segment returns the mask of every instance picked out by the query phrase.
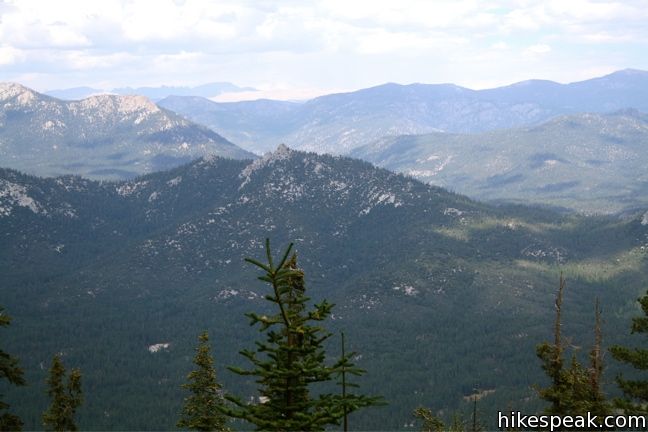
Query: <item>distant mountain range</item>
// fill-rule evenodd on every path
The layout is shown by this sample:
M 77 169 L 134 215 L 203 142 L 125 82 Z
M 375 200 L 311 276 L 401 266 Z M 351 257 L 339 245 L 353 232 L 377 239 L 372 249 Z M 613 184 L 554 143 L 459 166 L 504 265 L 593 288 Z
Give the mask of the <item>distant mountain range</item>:
M 67 174 L 77 174 L 92 178 L 111 179 L 126 178 L 179 165 L 202 156 L 209 155 L 248 159 L 255 157 L 206 127 L 195 124 L 170 111 L 159 107 L 144 96 L 98 95 L 78 101 L 64 101 L 40 94 L 18 84 L 2 83 L 0 87 L 0 166 L 18 169 L 33 174 L 44 176 Z
M 151 100 L 156 101 L 172 95 L 181 96 L 199 96 L 207 98 L 214 97 L 226 93 L 249 91 L 253 91 L 256 89 L 249 87 L 240 87 L 228 82 L 215 82 L 192 87 L 184 86 L 174 86 L 142 87 L 134 88 L 130 87 L 116 88 L 109 90 L 105 90 L 88 87 L 79 87 L 64 89 L 53 90 L 45 92 L 46 95 L 66 100 L 78 100 L 101 94 L 136 95 L 145 96 Z
M 302 103 L 266 100 L 218 104 L 204 97 L 181 95 L 232 89 L 231 84 L 223 83 L 192 88 L 160 88 L 116 89 L 122 92 L 143 92 L 155 97 L 172 92 L 179 95 L 164 97 L 157 106 L 144 97 L 103 95 L 72 102 L 59 101 L 13 84 L 4 84 L 0 94 L 0 118 L 4 124 L 0 134 L 0 165 L 40 175 L 79 174 L 98 179 L 119 179 L 168 168 L 210 153 L 242 159 L 255 157 L 251 152 L 262 153 L 284 142 L 292 148 L 324 153 L 347 154 L 477 198 L 538 203 L 589 212 L 617 212 L 642 208 L 648 201 L 648 180 L 642 168 L 647 161 L 642 150 L 647 140 L 645 114 L 648 110 L 648 72 L 628 69 L 599 78 L 568 84 L 532 80 L 494 89 L 476 91 L 449 84 L 389 84 L 348 93 L 323 96 Z
M 166 430 L 174 426 L 185 393 L 180 387 L 190 368 L 197 334 L 209 329 L 219 375 L 227 391 L 249 398 L 258 386 L 225 370 L 226 365 L 246 365 L 238 350 L 251 347 L 259 336 L 243 312 L 267 313 L 266 288 L 256 278 L 258 272 L 243 262 L 243 257 L 261 257 L 264 238 L 271 236 L 276 252 L 293 240 L 314 302 L 326 298 L 337 305 L 327 327 L 336 332 L 344 329 L 359 366 L 368 369 L 368 375 L 359 381 L 363 392 L 384 395 L 389 404 L 352 417 L 355 430 L 399 430 L 412 421 L 412 410 L 421 405 L 448 413 L 466 407 L 462 399 L 476 388 L 492 390 L 479 404 L 487 423 L 495 410 L 512 406 L 525 412 L 538 404 L 530 385 L 544 379 L 534 346 L 550 336 L 554 294 L 559 269 L 567 276 L 564 333 L 586 353 L 591 340 L 594 297 L 599 295 L 605 310 L 605 343 L 625 342 L 631 316 L 636 314 L 635 299 L 648 283 L 645 250 L 648 245 L 648 215 L 640 214 L 627 220 L 558 215 L 549 211 L 515 206 L 489 206 L 354 159 L 292 151 L 283 146 L 255 162 L 212 157 L 123 183 L 96 182 L 72 176 L 44 179 L 0 169 L 0 297 L 15 321 L 3 335 L 3 348 L 21 358 L 29 387 L 7 389 L 6 396 L 26 422 L 26 429 L 38 429 L 46 395 L 43 387 L 48 363 L 53 353 L 62 353 L 66 364 L 82 368 L 85 402 L 80 413 L 80 429 Z M 336 335 L 327 349 L 331 358 L 338 356 Z M 606 382 L 617 372 L 611 363 Z
M 387 137 L 353 150 L 350 154 L 385 168 L 413 176 L 421 180 L 481 199 L 542 203 L 587 212 L 617 212 L 630 208 L 648 207 L 648 172 L 644 167 L 648 166 L 648 115 L 634 110 L 625 110 L 610 114 L 577 114 L 558 117 L 537 126 L 472 134 L 437 133 L 422 135 Z
M 539 124 L 559 115 L 587 112 L 602 113 L 628 108 L 648 111 L 648 72 L 628 69 L 602 77 L 569 84 L 561 84 L 549 81 L 529 80 L 508 86 L 485 90 L 472 90 L 450 84 L 388 84 L 349 93 L 322 96 L 303 103 L 294 103 L 262 100 L 253 102 L 219 103 L 195 97 L 170 97 L 159 101 L 160 105 L 216 130 L 227 138 L 253 152 L 262 153 L 284 143 L 294 148 L 322 153 L 345 154 L 356 148 L 386 136 L 439 132 L 472 133 Z

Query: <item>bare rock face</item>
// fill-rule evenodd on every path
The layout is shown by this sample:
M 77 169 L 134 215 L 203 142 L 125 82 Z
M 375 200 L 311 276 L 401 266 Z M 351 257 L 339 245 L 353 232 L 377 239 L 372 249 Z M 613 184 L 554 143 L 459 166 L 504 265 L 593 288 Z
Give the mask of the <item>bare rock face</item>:
M 4 104 L 12 104 L 15 106 L 28 106 L 37 99 L 35 92 L 17 83 L 0 83 L 0 101 Z

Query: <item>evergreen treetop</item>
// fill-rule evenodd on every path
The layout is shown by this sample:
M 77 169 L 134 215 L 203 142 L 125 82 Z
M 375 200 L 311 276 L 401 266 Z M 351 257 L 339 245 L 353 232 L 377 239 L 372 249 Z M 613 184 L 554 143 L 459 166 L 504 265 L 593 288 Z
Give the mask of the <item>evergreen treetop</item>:
M 199 342 L 193 362 L 198 368 L 187 375 L 188 383 L 181 386 L 190 391 L 191 395 L 185 399 L 181 417 L 176 427 L 202 431 L 228 431 L 225 415 L 221 412 L 224 400 L 221 387 L 218 383 L 209 344 L 208 332 L 204 331 L 199 337 Z
M 248 313 L 252 325 L 257 325 L 266 338 L 264 342 L 256 342 L 257 351 L 245 350 L 240 353 L 254 365 L 248 370 L 235 367 L 229 369 L 238 374 L 256 377 L 260 392 L 259 403 L 248 404 L 235 397 L 227 396 L 235 405 L 227 414 L 254 424 L 258 430 L 283 431 L 309 431 L 324 430 L 326 425 L 337 425 L 345 415 L 361 408 L 378 404 L 378 398 L 352 394 L 337 395 L 321 393 L 315 384 L 328 382 L 343 374 L 361 375 L 364 371 L 353 366 L 350 354 L 344 355 L 332 365 L 327 365 L 324 343 L 331 335 L 321 324 L 330 314 L 333 306 L 325 300 L 307 310 L 308 299 L 305 294 L 304 272 L 298 268 L 296 255 L 291 255 L 292 243 L 287 249 L 276 265 L 272 256 L 268 239 L 266 242 L 266 264 L 250 258 L 245 260 L 265 271 L 258 279 L 270 284 L 271 292 L 264 297 L 277 306 L 277 313 L 270 316 Z
M 83 401 L 81 387 L 81 373 L 79 369 L 73 369 L 70 373 L 67 382 L 65 382 L 66 374 L 65 368 L 59 356 L 54 355 L 47 382 L 48 386 L 48 394 L 51 399 L 51 403 L 48 409 L 42 415 L 43 423 L 47 430 L 57 431 L 74 431 L 78 430 L 75 421 L 75 417 L 76 411 Z
M 422 421 L 420 432 L 443 432 L 447 430 L 446 426 L 442 419 L 434 415 L 431 409 L 424 407 L 417 407 L 413 413 L 414 417 Z
M 576 355 L 572 354 L 571 361 L 568 367 L 565 366 L 564 355 L 564 345 L 561 332 L 562 324 L 562 311 L 563 295 L 566 283 L 561 273 L 558 293 L 556 299 L 556 316 L 554 324 L 554 344 L 545 342 L 537 346 L 536 352 L 542 363 L 542 368 L 551 381 L 549 386 L 537 389 L 539 396 L 551 404 L 545 409 L 545 413 L 563 416 L 584 415 L 589 412 L 599 416 L 607 414 L 609 410 L 601 389 L 601 378 L 603 367 L 600 351 L 602 339 L 599 302 L 597 298 L 595 310 L 595 342 L 590 354 L 590 367 L 586 368 L 578 361 Z

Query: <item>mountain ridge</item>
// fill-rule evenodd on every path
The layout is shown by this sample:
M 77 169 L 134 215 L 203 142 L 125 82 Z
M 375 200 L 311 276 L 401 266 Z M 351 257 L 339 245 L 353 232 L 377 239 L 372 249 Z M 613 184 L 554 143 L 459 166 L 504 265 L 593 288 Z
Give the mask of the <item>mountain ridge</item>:
M 346 154 L 355 148 L 385 136 L 443 131 L 451 133 L 473 133 L 538 124 L 555 116 L 583 112 L 607 112 L 631 107 L 648 112 L 648 73 L 622 71 L 597 78 L 566 84 L 543 80 L 531 80 L 491 89 L 473 90 L 451 84 L 413 84 L 403 85 L 391 83 L 354 91 L 321 96 L 293 106 L 283 112 L 274 113 L 270 123 L 266 114 L 252 102 L 244 105 L 203 100 L 199 106 L 181 102 L 181 98 L 162 99 L 160 105 L 214 129 L 251 151 L 260 154 L 283 142 L 294 148 L 321 153 Z M 233 127 L 230 120 L 235 114 L 240 120 Z
M 11 83 L 1 83 L 0 90 L 0 139 L 4 144 L 0 148 L 0 162 L 5 166 L 40 175 L 79 174 L 94 178 L 115 179 L 130 177 L 180 164 L 210 153 L 231 157 L 248 159 L 257 157 L 241 149 L 212 130 L 187 120 L 172 112 L 158 106 L 145 96 L 97 95 L 78 101 L 63 101 L 34 91 L 19 84 Z
M 479 199 L 549 204 L 589 213 L 614 213 L 648 204 L 648 198 L 643 187 L 648 181 L 642 172 L 644 148 L 648 141 L 648 115 L 633 109 L 626 109 L 607 114 L 587 113 L 555 117 L 540 125 L 473 134 L 434 134 L 387 137 L 352 151 L 351 156 L 361 158 L 386 168 L 411 175 L 424 181 L 443 186 Z

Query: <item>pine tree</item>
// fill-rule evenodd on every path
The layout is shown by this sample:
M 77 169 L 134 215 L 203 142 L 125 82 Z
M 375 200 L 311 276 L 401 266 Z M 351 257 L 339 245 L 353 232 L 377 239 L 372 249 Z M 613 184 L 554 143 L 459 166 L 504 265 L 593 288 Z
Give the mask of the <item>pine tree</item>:
M 81 373 L 79 369 L 73 369 L 70 374 L 65 384 L 66 370 L 59 356 L 54 355 L 49 377 L 47 380 L 48 387 L 48 394 L 51 399 L 51 406 L 42 414 L 43 424 L 48 430 L 57 431 L 74 431 L 78 430 L 74 419 L 76 411 L 82 402 L 81 379 Z
M 24 374 L 23 370 L 19 367 L 19 363 L 17 359 L 0 349 L 0 378 L 7 379 L 9 383 L 17 386 L 21 386 L 25 385 Z M 10 406 L 2 400 L 2 395 L 0 395 L 0 431 L 13 430 L 21 430 L 23 425 L 21 419 L 8 411 Z M 0 306 L 0 327 L 5 327 L 10 326 L 11 318 L 4 313 L 4 309 Z
M 421 432 L 442 432 L 446 431 L 446 427 L 443 421 L 439 417 L 435 416 L 429 408 L 422 407 L 418 407 L 413 411 L 414 417 L 422 420 Z
M 259 279 L 270 284 L 272 291 L 265 298 L 277 306 L 277 314 L 269 316 L 252 313 L 247 314 L 251 321 L 251 325 L 259 325 L 259 331 L 265 334 L 266 342 L 257 342 L 257 351 L 245 350 L 240 353 L 254 365 L 252 370 L 230 367 L 233 372 L 246 376 L 255 376 L 259 385 L 260 396 L 258 404 L 248 404 L 232 396 L 226 397 L 236 405 L 227 411 L 228 415 L 245 420 L 256 425 L 257 430 L 280 431 L 307 431 L 324 430 L 326 425 L 338 425 L 345 415 L 361 408 L 380 403 L 378 398 L 349 394 L 342 395 L 320 394 L 313 396 L 312 392 L 318 389 L 313 385 L 331 381 L 342 373 L 356 375 L 364 373 L 351 363 L 351 356 L 347 354 L 330 366 L 325 364 L 326 353 L 322 344 L 332 335 L 319 324 L 330 315 L 333 305 L 324 300 L 307 312 L 308 299 L 305 295 L 304 272 L 297 267 L 296 254 L 289 259 L 292 243 L 287 249 L 279 263 L 275 266 L 270 248 L 269 240 L 265 240 L 267 264 L 248 258 L 246 261 L 262 269 L 264 273 Z
M 561 322 L 563 293 L 565 286 L 565 281 L 561 272 L 559 284 L 559 288 L 555 303 L 556 315 L 554 326 L 554 343 L 552 344 L 545 342 L 537 346 L 536 353 L 542 362 L 542 368 L 550 379 L 552 384 L 549 387 L 537 389 L 539 396 L 543 399 L 551 404 L 545 411 L 549 414 L 555 414 L 562 415 L 567 414 L 565 404 L 565 392 L 563 364 L 563 345 L 561 331 Z
M 610 410 L 601 387 L 602 373 L 604 368 L 601 349 L 602 343 L 601 314 L 600 306 L 598 296 L 595 305 L 595 313 L 594 344 L 590 354 L 590 386 L 589 411 L 598 416 L 599 418 L 608 414 Z
M 577 360 L 576 355 L 572 353 L 571 362 L 567 368 L 564 363 L 564 348 L 561 331 L 562 323 L 562 305 L 565 282 L 561 272 L 558 294 L 556 300 L 556 316 L 554 326 L 554 344 L 545 342 L 537 346 L 537 354 L 547 375 L 551 380 L 551 386 L 537 389 L 540 397 L 551 404 L 545 411 L 545 413 L 563 416 L 568 415 L 583 415 L 587 412 L 599 415 L 605 415 L 609 411 L 600 386 L 603 367 L 601 349 L 602 338 L 599 303 L 597 298 L 595 309 L 595 342 L 590 354 L 590 367 L 586 368 Z
M 452 417 L 452 421 L 447 428 L 447 432 L 464 432 L 467 430 L 466 426 L 466 422 L 463 418 L 461 414 L 457 412 L 455 412 Z
M 478 422 L 477 417 L 476 406 L 477 398 L 475 398 L 473 402 L 473 410 L 471 418 L 468 422 L 460 412 L 455 412 L 452 416 L 451 422 L 447 424 L 440 418 L 434 415 L 429 408 L 421 407 L 416 408 L 413 413 L 414 417 L 422 421 L 421 432 L 480 432 L 484 430 L 482 425 Z
M 559 413 L 561 415 L 584 415 L 590 410 L 592 403 L 592 396 L 590 378 L 590 373 L 577 359 L 575 354 L 572 354 L 570 366 L 563 371 L 561 380 L 562 407 L 564 411 Z
M 184 405 L 177 427 L 203 431 L 229 431 L 226 425 L 226 418 L 221 411 L 224 403 L 221 387 L 217 381 L 209 344 L 209 337 L 206 330 L 199 337 L 199 342 L 193 362 L 198 368 L 187 375 L 188 383 L 181 386 L 192 393 L 189 397 L 185 398 Z
M 625 397 L 626 398 L 615 400 L 617 407 L 624 409 L 627 413 L 640 414 L 648 414 L 648 379 L 625 379 L 622 374 L 617 377 L 617 382 Z M 628 364 L 641 371 L 648 371 L 648 349 L 644 348 L 632 348 L 616 345 L 609 349 L 614 359 L 621 362 Z M 632 318 L 631 333 L 648 333 L 648 294 L 638 299 L 644 316 Z

